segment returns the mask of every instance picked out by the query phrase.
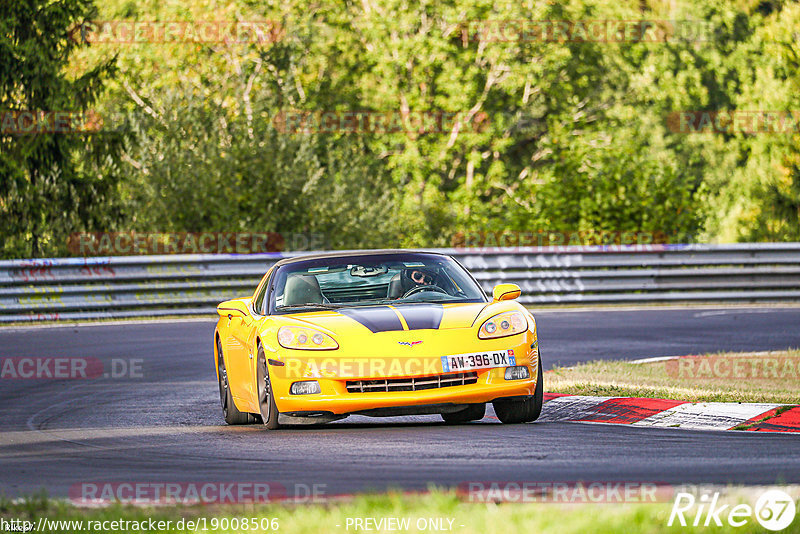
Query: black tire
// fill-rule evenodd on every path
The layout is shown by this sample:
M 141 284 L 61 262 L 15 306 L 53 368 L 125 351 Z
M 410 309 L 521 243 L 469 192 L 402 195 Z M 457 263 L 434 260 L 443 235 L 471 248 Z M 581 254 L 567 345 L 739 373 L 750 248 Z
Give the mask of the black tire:
M 259 342 L 258 346 L 257 365 L 257 371 L 256 375 L 257 383 L 258 403 L 262 422 L 266 428 L 271 430 L 279 428 L 278 418 L 279 414 L 276 405 L 269 378 L 269 372 L 267 366 L 265 353 L 263 348 Z
M 252 414 L 240 412 L 233 401 L 230 391 L 221 340 L 217 337 L 216 341 L 217 353 L 218 378 L 221 404 L 225 422 L 230 425 L 254 424 L 256 419 Z
M 485 414 L 486 406 L 483 402 L 478 404 L 472 404 L 460 411 L 449 413 L 442 413 L 441 415 L 444 421 L 449 424 L 459 424 L 482 419 Z
M 540 416 L 543 403 L 543 375 L 541 357 L 539 357 L 537 373 L 538 371 L 537 383 L 534 395 L 529 397 L 524 400 L 506 401 L 497 401 L 493 402 L 493 407 L 498 418 L 502 423 L 511 424 L 530 422 L 536 420 Z

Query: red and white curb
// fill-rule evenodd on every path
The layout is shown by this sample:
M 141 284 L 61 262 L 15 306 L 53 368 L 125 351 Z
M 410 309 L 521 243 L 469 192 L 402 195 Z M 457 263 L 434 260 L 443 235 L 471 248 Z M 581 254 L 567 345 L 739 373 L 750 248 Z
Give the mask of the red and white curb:
M 623 398 L 554 394 L 545 394 L 545 404 L 538 422 L 578 422 L 624 424 L 640 427 L 670 427 L 700 430 L 732 430 L 737 427 L 746 426 L 743 430 L 769 432 L 800 432 L 800 406 L 765 403 L 737 403 L 705 402 L 695 403 L 662 399 L 640 398 Z

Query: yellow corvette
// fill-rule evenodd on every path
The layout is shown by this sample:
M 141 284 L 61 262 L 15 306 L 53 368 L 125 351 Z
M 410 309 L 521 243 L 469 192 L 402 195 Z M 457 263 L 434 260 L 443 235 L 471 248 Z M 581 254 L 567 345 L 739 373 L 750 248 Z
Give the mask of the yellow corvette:
M 404 251 L 366 251 L 297 257 L 278 261 L 262 279 L 252 296 L 219 303 L 214 349 L 223 415 L 227 424 L 245 424 L 260 421 L 271 430 L 284 424 L 329 422 L 355 414 L 374 416 L 440 414 L 446 422 L 459 423 L 484 418 L 486 403 L 492 402 L 498 419 L 506 424 L 533 421 L 539 416 L 544 399 L 535 318 L 517 301 L 521 289 L 513 284 L 496 285 L 489 300 L 473 277 L 456 260 L 444 254 Z

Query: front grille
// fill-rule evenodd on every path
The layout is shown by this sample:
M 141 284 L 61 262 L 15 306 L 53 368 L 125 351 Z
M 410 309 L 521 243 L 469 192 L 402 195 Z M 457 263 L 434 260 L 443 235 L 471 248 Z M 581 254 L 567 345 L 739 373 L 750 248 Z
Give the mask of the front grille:
M 473 384 L 477 383 L 477 372 L 466 372 L 464 373 L 454 373 L 421 377 L 390 379 L 364 380 L 354 380 L 346 382 L 346 388 L 349 393 L 415 391 Z

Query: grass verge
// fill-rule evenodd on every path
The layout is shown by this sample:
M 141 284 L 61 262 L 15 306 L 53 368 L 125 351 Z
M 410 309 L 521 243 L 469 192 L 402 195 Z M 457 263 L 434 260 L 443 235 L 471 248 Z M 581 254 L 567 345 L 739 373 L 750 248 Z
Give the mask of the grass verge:
M 695 402 L 759 402 L 800 404 L 797 388 L 800 378 L 800 349 L 762 353 L 718 353 L 650 363 L 633 363 L 621 361 L 596 361 L 565 368 L 555 368 L 545 373 L 544 386 L 546 392 L 584 395 L 627 397 L 641 397 L 671 399 Z
M 744 534 L 764 531 L 752 517 L 743 527 L 694 527 L 667 526 L 673 503 L 572 504 L 556 503 L 467 503 L 452 491 L 434 491 L 423 494 L 392 493 L 360 496 L 343 502 L 308 505 L 279 505 L 178 506 L 149 508 L 115 505 L 102 508 L 78 508 L 66 503 L 39 498 L 19 503 L 0 502 L 0 515 L 5 521 L 26 520 L 37 526 L 40 518 L 69 522 L 62 529 L 50 522 L 48 532 L 142 532 L 128 524 L 115 527 L 110 522 L 121 520 L 132 522 L 171 521 L 170 525 L 157 529 L 161 532 L 271 532 L 303 534 L 363 532 L 369 530 L 354 528 L 352 521 L 356 518 L 390 519 L 407 520 L 408 528 L 370 528 L 371 532 L 452 532 L 456 534 L 506 534 L 527 532 L 568 534 L 592 532 L 597 534 L 679 532 L 734 532 Z M 257 524 L 257 528 L 232 528 L 231 524 L 235 518 L 240 524 L 245 517 Z M 800 520 L 795 520 L 783 533 L 800 533 Z M 187 521 L 202 522 L 191 528 L 187 528 Z

